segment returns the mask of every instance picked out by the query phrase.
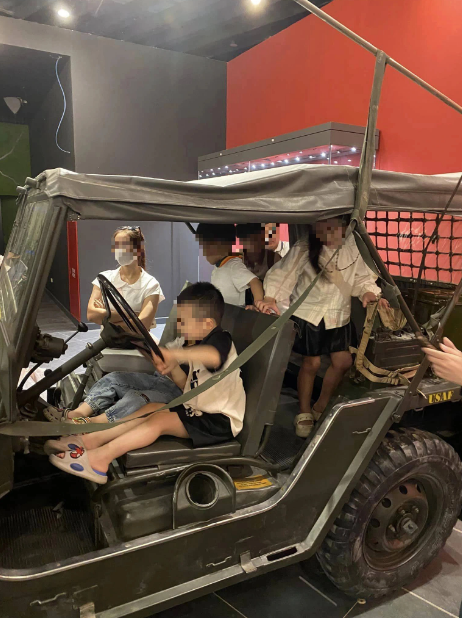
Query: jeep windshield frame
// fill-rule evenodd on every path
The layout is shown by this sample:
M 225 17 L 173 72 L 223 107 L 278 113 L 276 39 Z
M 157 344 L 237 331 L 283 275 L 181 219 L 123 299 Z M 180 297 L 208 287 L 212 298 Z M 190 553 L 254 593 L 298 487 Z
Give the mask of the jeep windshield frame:
M 0 422 L 13 422 L 17 415 L 16 389 L 22 367 L 27 362 L 30 351 L 35 339 L 35 322 L 56 248 L 60 230 L 65 221 L 67 209 L 60 205 L 55 205 L 44 196 L 38 200 L 26 200 L 25 194 L 19 198 L 19 208 L 6 249 L 3 263 L 0 269 Z

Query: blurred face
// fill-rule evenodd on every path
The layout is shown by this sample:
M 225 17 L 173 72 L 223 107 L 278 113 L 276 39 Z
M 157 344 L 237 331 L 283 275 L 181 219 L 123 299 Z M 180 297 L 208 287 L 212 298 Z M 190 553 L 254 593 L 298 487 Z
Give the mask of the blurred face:
M 204 256 L 210 264 L 216 264 L 220 260 L 230 254 L 232 250 L 232 244 L 221 241 L 215 240 L 204 240 L 199 238 L 199 244 L 202 250 Z
M 242 244 L 244 250 L 252 254 L 258 254 L 262 252 L 264 248 L 264 242 L 263 229 L 261 234 L 254 234 L 240 240 Z
M 112 244 L 112 252 L 114 253 L 117 248 L 126 252 L 133 252 L 133 246 L 132 241 L 128 234 L 123 231 L 119 231 L 114 237 Z
M 275 224 L 271 223 L 265 225 L 265 242 L 266 248 L 272 251 L 276 250 L 278 246 L 280 238 L 279 235 L 279 227 Z
M 111 251 L 114 253 L 115 258 L 122 267 L 130 264 L 136 260 L 139 252 L 135 249 L 132 240 L 126 231 L 118 231 L 113 239 Z
M 209 317 L 205 317 L 201 316 L 201 310 L 196 303 L 189 303 L 182 303 L 177 306 L 177 329 L 181 336 L 188 340 L 193 340 L 198 341 L 203 339 L 216 325 L 215 320 Z
M 314 227 L 316 236 L 327 246 L 338 247 L 342 242 L 344 234 L 344 228 L 341 219 L 335 218 L 316 222 Z

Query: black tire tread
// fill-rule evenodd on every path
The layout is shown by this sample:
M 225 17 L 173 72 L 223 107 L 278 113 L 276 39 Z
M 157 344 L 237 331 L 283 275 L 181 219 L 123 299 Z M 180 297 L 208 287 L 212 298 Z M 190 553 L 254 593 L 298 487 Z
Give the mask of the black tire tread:
M 380 593 L 365 590 L 362 582 L 353 582 L 349 572 L 351 559 L 348 549 L 351 545 L 353 528 L 359 511 L 367 501 L 373 491 L 382 484 L 390 474 L 410 462 L 429 456 L 437 456 L 447 460 L 450 467 L 462 478 L 462 462 L 453 448 L 443 440 L 435 435 L 422 430 L 410 428 L 399 428 L 388 432 L 372 459 L 327 535 L 318 553 L 318 558 L 324 571 L 337 587 L 355 598 L 363 596 L 380 596 L 391 593 L 393 588 Z M 458 511 L 452 518 L 445 531 L 443 546 L 451 533 L 457 519 Z M 433 559 L 440 549 L 439 545 L 429 558 L 427 563 Z M 394 589 L 398 588 L 404 583 L 400 582 Z

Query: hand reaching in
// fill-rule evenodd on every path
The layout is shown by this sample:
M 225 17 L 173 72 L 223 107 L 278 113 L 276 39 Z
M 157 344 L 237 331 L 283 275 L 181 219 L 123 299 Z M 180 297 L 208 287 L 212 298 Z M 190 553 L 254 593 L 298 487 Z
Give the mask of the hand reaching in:
M 441 350 L 434 350 L 430 348 L 424 348 L 424 351 L 430 362 L 433 370 L 436 375 L 442 378 L 456 383 L 462 386 L 462 352 L 445 336 L 440 346 Z

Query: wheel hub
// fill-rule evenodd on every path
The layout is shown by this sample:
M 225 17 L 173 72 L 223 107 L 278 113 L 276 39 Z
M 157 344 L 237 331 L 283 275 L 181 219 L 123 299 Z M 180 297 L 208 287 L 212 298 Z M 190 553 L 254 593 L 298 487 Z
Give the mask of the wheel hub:
M 380 502 L 373 511 L 366 533 L 366 544 L 369 549 L 375 552 L 384 552 L 390 554 L 399 552 L 413 543 L 421 534 L 428 520 L 428 500 L 424 489 L 421 484 L 413 480 L 408 480 L 393 488 Z

